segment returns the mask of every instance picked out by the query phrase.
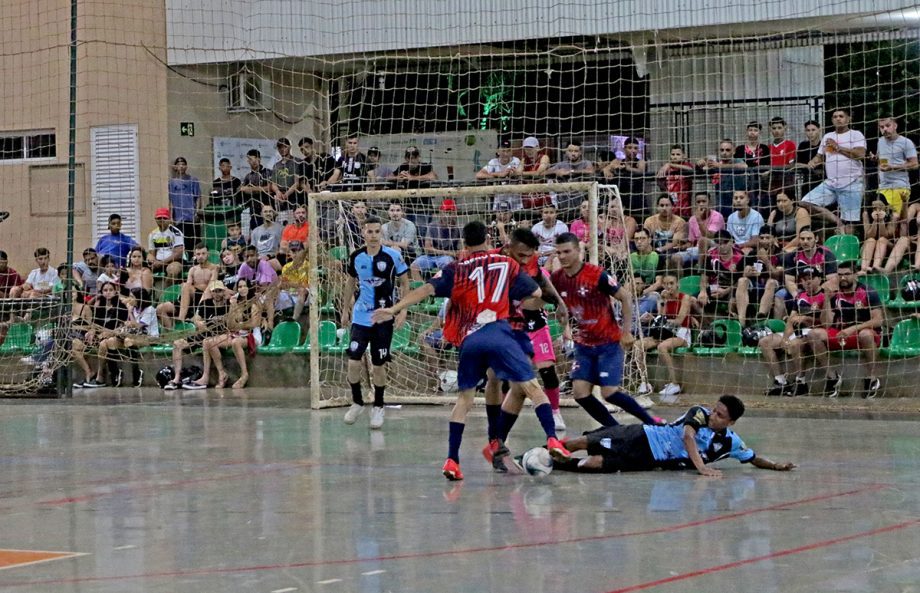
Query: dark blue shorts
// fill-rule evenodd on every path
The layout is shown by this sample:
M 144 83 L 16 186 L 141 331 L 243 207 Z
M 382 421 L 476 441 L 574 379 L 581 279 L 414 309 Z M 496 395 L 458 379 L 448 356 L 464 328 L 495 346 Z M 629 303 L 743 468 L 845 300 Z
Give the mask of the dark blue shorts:
M 475 388 L 485 376 L 487 369 L 491 367 L 499 379 L 514 382 L 525 382 L 535 378 L 531 361 L 522 349 L 521 344 L 506 321 L 497 321 L 488 324 L 466 337 L 460 346 L 458 365 L 458 389 L 461 391 Z
M 622 349 L 618 341 L 596 346 L 587 346 L 575 343 L 575 358 L 570 376 L 570 380 L 579 380 L 603 387 L 610 387 L 622 385 L 624 358 Z
M 534 350 L 533 343 L 528 333 L 522 330 L 512 330 L 515 339 L 526 356 L 531 359 L 534 357 Z

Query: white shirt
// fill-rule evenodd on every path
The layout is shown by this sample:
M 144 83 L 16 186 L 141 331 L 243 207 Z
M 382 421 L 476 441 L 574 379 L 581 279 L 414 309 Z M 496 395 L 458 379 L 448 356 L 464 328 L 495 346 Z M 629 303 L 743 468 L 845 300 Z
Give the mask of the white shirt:
M 38 269 L 33 269 L 29 274 L 26 280 L 27 283 L 35 289 L 45 291 L 50 291 L 55 284 L 59 283 L 59 278 L 57 269 L 49 266 L 49 268 L 43 273 Z
M 851 129 L 844 133 L 830 132 L 824 135 L 818 151 L 825 159 L 826 182 L 828 186 L 834 189 L 841 189 L 855 182 L 862 182 L 864 170 L 861 161 L 843 156 L 839 151 L 827 152 L 827 142 L 830 138 L 835 141 L 839 147 L 851 150 L 855 148 L 867 148 L 866 140 L 862 133 Z
M 170 224 L 165 231 L 160 231 L 158 227 L 151 232 L 148 236 L 148 251 L 155 252 L 155 257 L 157 261 L 164 261 L 173 255 L 173 247 L 184 246 L 184 237 L 180 229 Z
M 513 156 L 507 164 L 502 164 L 499 158 L 494 158 L 490 160 L 484 168 L 486 172 L 492 174 L 509 170 L 517 170 L 522 167 L 519 157 Z M 500 203 L 507 203 L 512 211 L 523 209 L 523 202 L 520 194 L 495 194 L 493 201 L 493 210 L 498 210 Z
M 142 326 L 145 334 L 151 337 L 158 337 L 159 335 L 158 320 L 155 306 L 149 306 L 141 311 L 135 308 L 133 313 L 136 319 Z
M 533 226 L 531 230 L 536 237 L 540 240 L 539 253 L 546 254 L 554 249 L 556 237 L 563 233 L 568 232 L 568 226 L 564 223 L 557 220 L 553 227 L 547 228 L 543 221 Z

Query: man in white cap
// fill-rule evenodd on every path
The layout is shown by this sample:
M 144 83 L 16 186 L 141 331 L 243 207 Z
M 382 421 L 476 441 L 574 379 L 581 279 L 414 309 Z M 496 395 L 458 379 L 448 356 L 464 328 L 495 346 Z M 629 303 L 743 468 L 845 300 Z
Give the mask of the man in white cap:
M 524 139 L 522 144 L 523 152 L 521 177 L 525 183 L 536 183 L 541 182 L 545 172 L 550 167 L 550 160 L 545 150 L 541 149 L 539 140 L 532 135 Z M 523 206 L 529 210 L 540 210 L 545 204 L 555 204 L 550 195 L 546 193 L 522 195 Z

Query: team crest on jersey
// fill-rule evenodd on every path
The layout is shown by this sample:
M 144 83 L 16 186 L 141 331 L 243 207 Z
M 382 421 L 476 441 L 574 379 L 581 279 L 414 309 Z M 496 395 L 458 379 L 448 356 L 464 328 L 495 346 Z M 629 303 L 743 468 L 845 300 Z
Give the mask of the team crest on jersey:
M 383 261 L 378 261 L 376 264 L 377 269 L 382 272 L 386 270 L 387 268 L 387 262 Z
M 585 286 L 581 286 L 578 289 L 578 295 L 584 298 L 589 294 L 589 288 Z
M 561 291 L 560 294 L 560 296 L 564 298 L 568 296 L 568 295 L 567 291 Z

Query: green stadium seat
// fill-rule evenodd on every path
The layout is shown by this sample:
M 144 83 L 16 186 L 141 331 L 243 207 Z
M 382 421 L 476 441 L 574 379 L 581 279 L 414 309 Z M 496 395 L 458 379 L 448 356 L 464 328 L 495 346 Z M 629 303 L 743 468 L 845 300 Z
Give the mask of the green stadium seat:
M 893 332 L 889 346 L 881 349 L 881 353 L 885 356 L 891 358 L 904 358 L 920 356 L 920 319 L 911 318 L 903 320 L 896 325 Z
M 34 332 L 34 328 L 28 323 L 15 323 L 10 325 L 4 342 L 0 347 L 0 354 L 11 354 L 31 351 Z
M 726 334 L 726 343 L 722 346 L 709 347 L 697 346 L 692 348 L 692 353 L 699 356 L 722 356 L 736 352 L 741 345 L 741 332 L 742 328 L 739 321 L 733 319 L 720 319 L 713 322 L 711 328 L 713 329 L 722 328 Z
M 181 296 L 182 285 L 181 283 L 172 285 L 164 289 L 159 298 L 159 302 L 163 303 L 170 302 L 178 302 Z
M 700 275 L 689 275 L 681 278 L 678 285 L 679 291 L 685 294 L 695 297 L 699 294 L 701 277 Z
M 348 337 L 340 343 L 337 333 L 338 329 L 335 323 L 329 320 L 325 320 L 320 322 L 318 330 L 318 335 L 320 351 L 324 353 L 330 353 L 339 354 L 344 352 L 347 348 L 350 338 Z
M 338 246 L 331 248 L 328 252 L 329 257 L 335 260 L 344 262 L 348 260 L 349 254 L 347 246 Z
M 860 279 L 864 284 L 877 292 L 883 305 L 887 305 L 891 298 L 890 279 L 885 275 L 868 275 Z
M 420 349 L 414 338 L 411 324 L 407 321 L 403 326 L 395 331 L 393 336 L 391 348 L 393 352 L 399 352 L 409 355 L 413 355 L 419 353 Z
M 171 354 L 173 349 L 173 341 L 180 338 L 186 332 L 194 331 L 195 327 L 193 323 L 186 321 L 176 321 L 173 329 L 169 331 L 161 331 L 160 337 L 161 343 L 155 344 L 151 346 L 141 349 L 141 353 L 151 353 L 159 355 Z
M 838 262 L 854 262 L 860 260 L 860 243 L 859 238 L 854 235 L 835 235 L 830 237 L 825 241 L 825 245 L 835 256 Z
M 289 353 L 300 344 L 301 330 L 300 324 L 295 321 L 286 321 L 277 325 L 272 332 L 270 342 L 259 347 L 258 352 L 262 354 L 274 356 Z
M 920 308 L 920 301 L 905 301 L 901 293 L 903 288 L 909 280 L 914 279 L 912 280 L 920 281 L 920 274 L 908 274 L 903 276 L 899 282 L 896 296 L 888 302 L 886 306 L 893 309 L 916 309 Z
M 785 321 L 774 319 L 767 319 L 764 323 L 760 324 L 769 328 L 775 333 L 782 333 L 785 329 Z M 745 346 L 743 345 L 738 348 L 738 353 L 745 356 L 760 356 L 762 353 L 761 348 L 757 346 Z
M 547 323 L 547 325 L 550 331 L 551 337 L 554 342 L 560 339 L 563 333 L 563 329 L 559 321 L 554 317 L 549 317 Z

